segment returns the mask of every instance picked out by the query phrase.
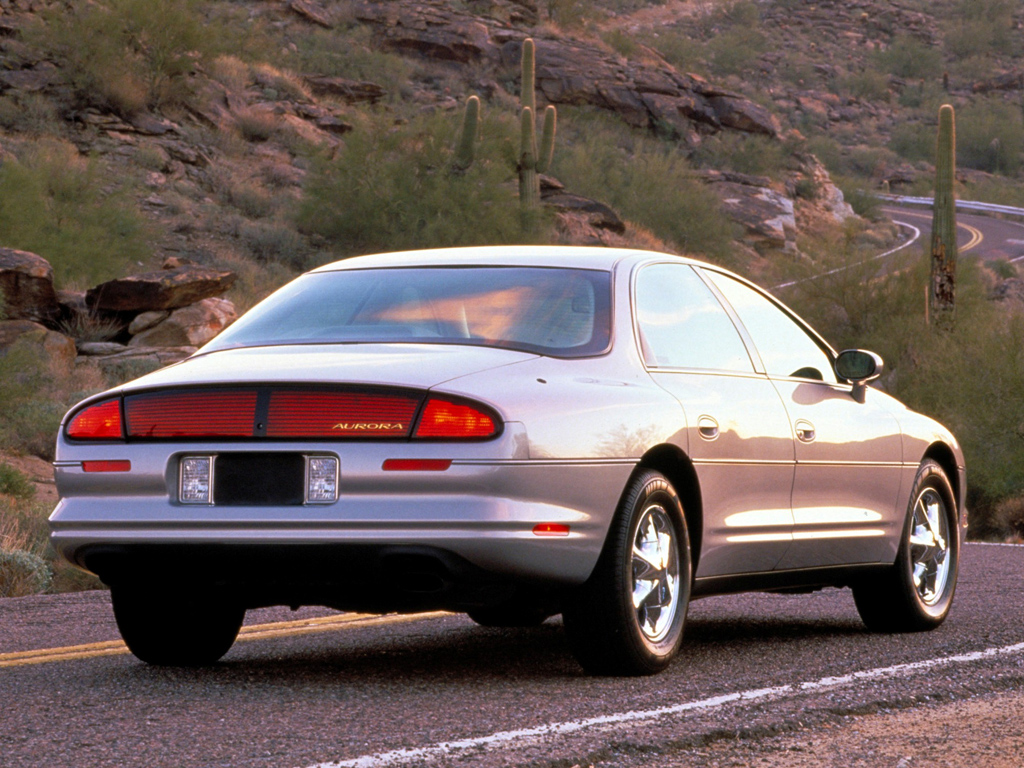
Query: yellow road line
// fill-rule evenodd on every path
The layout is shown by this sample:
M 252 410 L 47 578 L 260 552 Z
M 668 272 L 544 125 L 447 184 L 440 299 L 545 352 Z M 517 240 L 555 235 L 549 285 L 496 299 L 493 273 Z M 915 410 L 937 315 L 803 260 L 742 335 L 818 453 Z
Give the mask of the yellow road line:
M 405 623 L 447 616 L 447 612 L 431 612 L 417 614 L 380 616 L 371 614 L 345 614 L 307 619 L 243 626 L 237 640 L 244 641 L 327 632 L 342 629 Z M 122 641 L 116 640 L 56 648 L 50 648 L 0 654 L 0 668 L 125 654 L 130 653 Z
M 971 235 L 971 239 L 964 245 L 959 248 L 959 252 L 964 252 L 975 247 L 983 241 L 984 237 L 981 231 L 976 228 L 969 225 L 958 223 L 958 227 L 962 227 L 967 230 Z
M 982 242 L 984 238 L 983 232 L 974 227 L 961 222 L 957 222 L 957 227 L 964 229 L 971 235 L 969 241 L 958 249 L 961 253 L 974 248 Z M 887 212 L 902 216 L 914 217 L 931 220 L 933 215 L 930 212 L 926 213 L 890 209 Z

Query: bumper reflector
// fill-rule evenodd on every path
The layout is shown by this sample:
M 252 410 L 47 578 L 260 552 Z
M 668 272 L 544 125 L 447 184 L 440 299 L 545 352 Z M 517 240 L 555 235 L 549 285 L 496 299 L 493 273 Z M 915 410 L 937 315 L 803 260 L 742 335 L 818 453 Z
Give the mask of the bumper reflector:
M 446 471 L 451 465 L 453 460 L 415 459 L 388 459 L 383 462 L 382 469 L 385 471 Z
M 82 470 L 85 472 L 127 472 L 131 470 L 131 462 L 128 460 L 92 460 L 92 461 L 82 461 Z
M 552 523 L 542 523 L 533 527 L 533 534 L 539 536 L 545 536 L 564 537 L 569 535 L 570 531 L 570 526 L 564 524 Z
M 201 457 L 183 457 L 180 462 L 179 501 L 185 504 L 212 504 L 213 470 L 213 456 L 203 456 Z
M 336 457 L 316 456 L 311 456 L 307 458 L 306 477 L 306 503 L 332 503 L 338 500 L 339 468 L 339 462 Z

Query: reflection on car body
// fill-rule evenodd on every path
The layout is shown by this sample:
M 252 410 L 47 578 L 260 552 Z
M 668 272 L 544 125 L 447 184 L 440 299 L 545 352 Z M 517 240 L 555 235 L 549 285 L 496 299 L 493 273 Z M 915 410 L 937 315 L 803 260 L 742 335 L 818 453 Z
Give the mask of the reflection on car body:
M 943 622 L 952 601 L 966 516 L 963 455 L 949 431 L 867 384 L 881 372 L 881 359 L 860 349 L 837 353 L 791 311 L 755 286 L 716 267 L 676 256 L 632 250 L 526 246 L 439 250 L 358 257 L 313 270 L 276 292 L 188 360 L 90 398 L 71 410 L 61 426 L 56 465 L 61 501 L 50 519 L 54 543 L 63 556 L 108 582 L 119 627 L 132 652 L 152 664 L 195 664 L 213 662 L 231 647 L 247 608 L 277 604 L 373 611 L 457 610 L 486 625 L 531 625 L 561 612 L 573 652 L 592 673 L 641 674 L 662 670 L 678 652 L 690 598 L 735 591 L 849 586 L 867 626 L 885 631 L 930 629 Z

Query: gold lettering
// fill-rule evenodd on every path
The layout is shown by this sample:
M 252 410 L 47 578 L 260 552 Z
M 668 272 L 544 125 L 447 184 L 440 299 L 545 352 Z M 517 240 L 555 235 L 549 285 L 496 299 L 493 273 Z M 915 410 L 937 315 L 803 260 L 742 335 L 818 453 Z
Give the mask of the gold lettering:
M 335 430 L 352 431 L 404 431 L 404 424 L 397 422 L 343 422 L 336 424 L 331 428 Z

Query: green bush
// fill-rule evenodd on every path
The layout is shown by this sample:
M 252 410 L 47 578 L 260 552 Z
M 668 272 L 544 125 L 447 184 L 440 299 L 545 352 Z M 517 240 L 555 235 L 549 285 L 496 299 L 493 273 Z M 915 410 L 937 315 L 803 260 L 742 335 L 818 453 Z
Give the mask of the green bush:
M 16 597 L 46 593 L 53 586 L 53 575 L 50 567 L 44 559 L 32 553 L 20 550 L 0 550 L 0 597 Z
M 862 70 L 840 79 L 838 86 L 841 93 L 847 93 L 857 98 L 869 101 L 888 101 L 890 94 L 889 77 L 885 74 L 870 66 Z
M 35 493 L 35 489 L 30 479 L 23 473 L 8 464 L 0 463 L 0 493 L 22 500 L 27 500 L 33 497 Z
M 594 198 L 611 206 L 624 218 L 643 227 L 681 251 L 729 264 L 738 227 L 723 213 L 720 202 L 694 174 L 689 162 L 674 145 L 638 135 L 622 123 L 579 109 L 565 119 L 566 148 L 555 153 L 554 174 L 576 193 Z
M 393 125 L 389 116 L 372 117 L 350 134 L 334 160 L 321 160 L 309 175 L 297 217 L 300 231 L 325 238 L 342 255 L 413 248 L 524 242 L 528 237 L 520 225 L 520 211 L 513 179 L 518 141 L 513 114 L 496 114 L 485 108 L 477 159 L 464 173 L 452 173 L 451 157 L 461 125 L 454 115 L 421 116 L 403 125 Z
M 9 159 L 0 166 L 0 240 L 4 245 L 37 253 L 52 263 L 56 282 L 63 287 L 69 283 L 89 286 L 123 275 L 129 264 L 147 259 L 151 255 L 150 232 L 128 196 L 110 190 L 110 180 L 102 177 L 99 161 L 82 158 L 72 146 L 52 141 L 36 143 L 20 160 Z
M 899 35 L 894 38 L 886 49 L 872 54 L 870 59 L 876 69 L 905 79 L 938 79 L 943 69 L 942 53 L 911 35 Z
M 960 0 L 953 8 L 953 18 L 945 25 L 944 48 L 954 57 L 962 59 L 977 55 L 1008 54 L 1014 53 L 1015 41 L 1013 16 L 1018 4 L 1012 0 Z
M 43 14 L 40 22 L 29 32 L 28 39 L 56 61 L 80 100 L 109 108 L 128 115 L 146 108 L 157 108 L 186 101 L 190 93 L 190 75 L 200 60 L 213 52 L 218 41 L 223 38 L 205 16 L 206 3 L 195 0 L 167 0 L 157 3 L 146 0 L 107 0 L 103 3 L 73 0 Z
M 893 128 L 888 147 L 905 159 L 912 162 L 923 161 L 934 163 L 935 158 L 936 124 L 912 123 L 900 123 Z
M 994 99 L 983 99 L 958 109 L 956 124 L 957 152 L 957 163 L 965 167 L 1007 175 L 1015 175 L 1021 168 L 1021 150 L 1024 145 L 1024 129 L 1020 107 Z
M 777 177 L 787 166 L 788 156 L 782 143 L 764 136 L 725 131 L 704 139 L 693 155 L 693 161 L 698 167 L 732 171 L 745 174 Z

